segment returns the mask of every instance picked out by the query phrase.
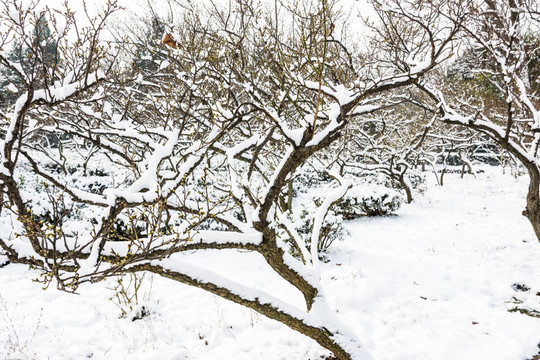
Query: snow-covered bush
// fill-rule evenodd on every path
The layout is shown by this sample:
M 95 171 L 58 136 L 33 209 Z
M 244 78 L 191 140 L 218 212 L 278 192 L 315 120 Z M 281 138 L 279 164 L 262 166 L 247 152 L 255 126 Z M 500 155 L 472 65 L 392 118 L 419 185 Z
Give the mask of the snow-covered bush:
M 323 255 L 336 240 L 342 239 L 348 234 L 342 224 L 344 220 L 350 220 L 365 216 L 381 216 L 391 214 L 398 210 L 404 201 L 404 197 L 397 191 L 391 188 L 373 182 L 354 186 L 348 190 L 344 196 L 330 207 L 323 220 L 319 233 L 317 248 L 320 258 L 324 260 L 325 256 Z M 288 212 L 288 219 L 294 227 L 295 231 L 305 244 L 310 248 L 316 214 L 325 200 L 325 196 L 318 195 L 328 193 L 332 188 L 329 184 L 336 185 L 337 181 L 320 171 L 307 171 L 294 180 L 299 182 L 293 186 L 298 191 L 294 194 L 300 195 L 294 200 L 301 208 L 300 212 Z M 284 230 L 280 234 L 286 241 L 290 241 L 291 234 Z M 290 253 L 295 256 L 300 256 L 300 251 L 293 246 Z M 370 177 L 369 181 L 375 181 L 376 177 Z M 367 177 L 363 177 L 363 181 L 367 181 Z M 325 182 L 327 186 L 319 186 Z
M 341 216 L 346 220 L 350 220 L 358 218 L 362 216 L 381 216 L 391 214 L 399 209 L 404 200 L 402 195 L 394 189 L 389 188 L 376 184 L 367 184 L 365 185 L 358 185 L 351 188 L 347 193 L 342 200 L 334 204 L 331 211 L 337 216 Z
M 411 186 L 416 192 L 421 194 L 425 192 L 427 188 L 426 179 L 426 174 L 418 170 L 412 169 L 407 172 L 408 179 Z
M 306 167 L 301 170 L 299 175 L 294 179 L 294 196 L 296 196 L 297 192 L 302 193 L 308 193 L 310 190 L 323 187 L 327 187 L 333 182 L 337 182 L 325 171 L 321 171 L 314 169 L 311 167 Z
M 327 251 L 334 241 L 339 239 L 343 239 L 348 233 L 342 225 L 343 217 L 330 210 L 324 219 L 319 232 L 319 237 L 317 247 L 320 259 L 325 260 L 325 256 L 321 254 Z M 308 248 L 311 246 L 311 240 L 315 214 L 318 208 L 313 201 L 312 203 L 307 206 L 303 205 L 302 209 L 296 219 L 292 219 L 296 232 L 303 238 Z M 300 255 L 296 249 L 292 247 L 292 255 L 296 257 Z
M 394 180 L 383 173 L 376 172 L 357 170 L 345 171 L 344 176 L 358 185 L 348 191 L 344 199 L 334 206 L 334 208 L 345 208 L 351 206 L 358 208 L 361 204 L 364 210 L 356 211 L 359 214 L 350 218 L 344 216 L 345 221 L 362 216 L 374 216 L 390 214 L 394 213 L 401 205 L 405 201 L 401 193 L 404 189 L 398 181 Z M 294 197 L 311 192 L 315 189 L 318 189 L 318 193 L 324 192 L 323 188 L 331 187 L 336 185 L 337 181 L 330 176 L 326 171 L 321 171 L 310 168 L 302 169 L 302 173 L 294 179 L 293 194 Z M 418 193 L 424 193 L 427 187 L 426 182 L 426 176 L 421 171 L 411 170 L 406 173 L 409 186 Z M 316 197 L 314 200 L 317 206 L 323 201 L 323 197 Z M 344 210 L 341 211 L 337 213 L 344 214 L 348 212 Z

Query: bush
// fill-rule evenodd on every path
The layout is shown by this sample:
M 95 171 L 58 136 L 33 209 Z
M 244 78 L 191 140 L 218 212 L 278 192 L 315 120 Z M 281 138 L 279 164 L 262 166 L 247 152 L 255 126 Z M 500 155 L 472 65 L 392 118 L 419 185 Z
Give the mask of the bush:
M 365 216 L 381 216 L 391 214 L 398 210 L 405 198 L 396 190 L 374 183 L 367 183 L 352 187 L 343 198 L 330 208 L 324 220 L 320 230 L 317 248 L 321 259 L 326 258 L 320 254 L 326 252 L 335 240 L 342 239 L 348 234 L 343 225 L 343 220 L 350 220 Z M 325 193 L 325 187 L 310 188 L 302 183 L 295 186 L 302 193 L 306 193 L 302 198 L 295 201 L 301 201 L 302 211 L 295 214 L 289 213 L 289 218 L 298 234 L 309 248 L 312 236 L 314 216 L 318 209 L 326 198 L 322 196 L 313 196 L 314 193 L 318 194 Z M 293 248 L 292 255 L 299 256 L 297 250 Z M 283 238 L 288 238 L 286 233 L 282 232 Z
M 406 174 L 413 189 L 422 194 L 423 193 L 427 190 L 426 178 L 425 173 L 422 172 L 414 169 L 410 169 Z
M 395 190 L 376 184 L 365 184 L 356 186 L 350 189 L 340 202 L 336 203 L 330 211 L 346 220 L 350 220 L 365 216 L 381 216 L 391 214 L 398 210 L 404 200 L 402 195 Z
M 343 219 L 341 215 L 337 215 L 331 210 L 330 210 L 324 220 L 320 229 L 317 247 L 318 252 L 321 253 L 326 252 L 334 241 L 338 239 L 342 239 L 349 233 L 343 228 L 342 223 Z M 294 222 L 296 231 L 304 240 L 308 248 L 310 248 L 313 228 L 314 216 L 317 210 L 317 208 L 314 203 L 313 206 L 307 207 L 303 206 L 298 219 Z M 321 256 L 320 256 L 323 261 L 325 259 Z

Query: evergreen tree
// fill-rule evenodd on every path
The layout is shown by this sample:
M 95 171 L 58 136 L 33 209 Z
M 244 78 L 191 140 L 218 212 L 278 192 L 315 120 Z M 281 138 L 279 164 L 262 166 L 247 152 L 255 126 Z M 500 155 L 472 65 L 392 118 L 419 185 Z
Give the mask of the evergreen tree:
M 38 20 L 33 30 L 33 39 L 32 46 L 25 50 L 29 53 L 26 57 L 27 63 L 23 63 L 22 65 L 26 72 L 32 74 L 34 86 L 39 88 L 48 86 L 52 81 L 57 80 L 57 71 L 60 64 L 60 60 L 57 53 L 57 43 L 51 33 L 46 17 L 43 14 Z
M 23 92 L 30 83 L 36 88 L 41 87 L 53 80 L 60 62 L 57 51 L 57 43 L 53 36 L 51 36 L 51 31 L 46 17 L 43 15 L 38 19 L 32 32 L 33 38 L 32 44 L 24 46 L 20 42 L 15 41 L 13 46 L 9 53 L 8 57 L 11 62 L 20 66 L 26 75 L 23 79 L 20 74 L 7 67 L 0 67 L 0 109 L 3 112 L 12 105 Z
M 0 67 L 0 110 L 5 111 L 9 106 L 13 104 L 20 95 L 25 86 L 22 78 L 14 71 L 6 67 Z M 24 55 L 22 50 L 22 46 L 19 42 L 15 42 L 11 50 L 8 55 L 9 60 L 14 63 L 23 65 L 25 63 L 24 59 Z
M 155 48 L 161 46 L 161 42 L 165 29 L 163 23 L 157 14 L 155 14 L 151 9 L 151 18 L 144 21 L 146 26 L 146 27 L 141 34 L 134 34 L 135 51 L 134 51 L 132 64 L 134 72 L 144 73 L 157 71 L 159 67 L 159 62 L 166 57 L 158 51 Z

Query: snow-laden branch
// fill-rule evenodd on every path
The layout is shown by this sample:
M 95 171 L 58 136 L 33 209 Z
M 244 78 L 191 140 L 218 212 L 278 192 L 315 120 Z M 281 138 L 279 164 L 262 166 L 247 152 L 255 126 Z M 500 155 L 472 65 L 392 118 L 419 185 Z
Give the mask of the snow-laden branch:
M 526 150 L 513 139 L 509 137 L 505 128 L 496 124 L 486 117 L 486 115 L 479 113 L 472 115 L 463 115 L 448 105 L 441 91 L 431 90 L 426 87 L 430 94 L 439 100 L 439 107 L 443 113 L 441 120 L 449 123 L 461 125 L 468 127 L 472 127 L 485 132 L 496 139 L 499 142 L 503 143 L 507 146 L 512 148 L 515 153 L 522 158 L 533 164 L 540 165 L 539 160 Z
M 256 251 L 262 240 L 260 233 L 255 232 L 248 234 L 244 233 L 219 231 L 207 231 L 199 231 L 193 234 L 189 232 L 172 235 L 162 236 L 156 239 L 144 238 L 139 239 L 135 242 L 128 242 L 108 241 L 104 247 L 102 254 L 104 256 L 110 256 L 127 257 L 136 251 L 145 251 L 147 257 L 153 257 L 157 252 L 169 250 L 169 247 L 174 247 L 174 252 L 217 249 L 240 249 Z
M 275 319 L 300 332 L 310 336 L 323 346 L 331 346 L 344 349 L 352 358 L 371 360 L 371 356 L 361 345 L 352 332 L 337 319 L 322 298 L 317 298 L 313 310 L 307 313 L 263 291 L 247 287 L 210 271 L 181 261 L 173 258 L 168 260 L 157 261 L 128 268 L 128 271 L 138 271 L 143 270 L 150 271 L 165 277 L 204 289 L 231 301 L 249 307 L 270 318 Z M 315 336 L 319 333 L 324 336 Z

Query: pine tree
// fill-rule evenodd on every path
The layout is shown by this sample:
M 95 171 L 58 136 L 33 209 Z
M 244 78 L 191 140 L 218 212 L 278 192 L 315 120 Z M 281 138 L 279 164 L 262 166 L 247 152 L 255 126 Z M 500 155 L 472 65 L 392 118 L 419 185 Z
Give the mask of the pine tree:
M 57 43 L 53 36 L 52 38 L 48 22 L 43 14 L 38 20 L 33 31 L 33 42 L 32 47 L 27 49 L 28 55 L 28 64 L 22 64 L 23 68 L 28 67 L 25 71 L 33 72 L 33 79 L 37 82 L 33 83 L 39 87 L 46 86 L 56 79 L 57 70 L 61 63 L 57 53 Z
M 20 42 L 15 41 L 9 53 L 8 58 L 12 63 L 20 65 L 26 75 L 24 78 L 8 67 L 0 67 L 0 110 L 3 112 L 12 105 L 23 92 L 30 82 L 35 88 L 41 87 L 46 83 L 50 83 L 56 72 L 57 68 L 61 64 L 57 51 L 57 42 L 51 35 L 51 31 L 47 20 L 44 15 L 38 19 L 33 30 L 33 41 L 31 45 L 24 46 Z
M 159 17 L 151 11 L 152 16 L 148 23 L 146 23 L 147 27 L 142 36 L 138 34 L 135 35 L 136 37 L 135 41 L 136 45 L 132 64 L 134 72 L 140 72 L 144 73 L 157 71 L 159 67 L 159 63 L 164 57 L 154 48 L 160 45 L 161 39 L 165 30 L 163 23 Z
M 15 102 L 17 98 L 21 95 L 22 91 L 25 87 L 23 79 L 14 71 L 6 67 L 0 67 L 0 108 L 2 112 Z M 24 55 L 22 50 L 22 46 L 19 42 L 15 42 L 11 50 L 8 55 L 10 61 L 17 64 L 25 64 Z

